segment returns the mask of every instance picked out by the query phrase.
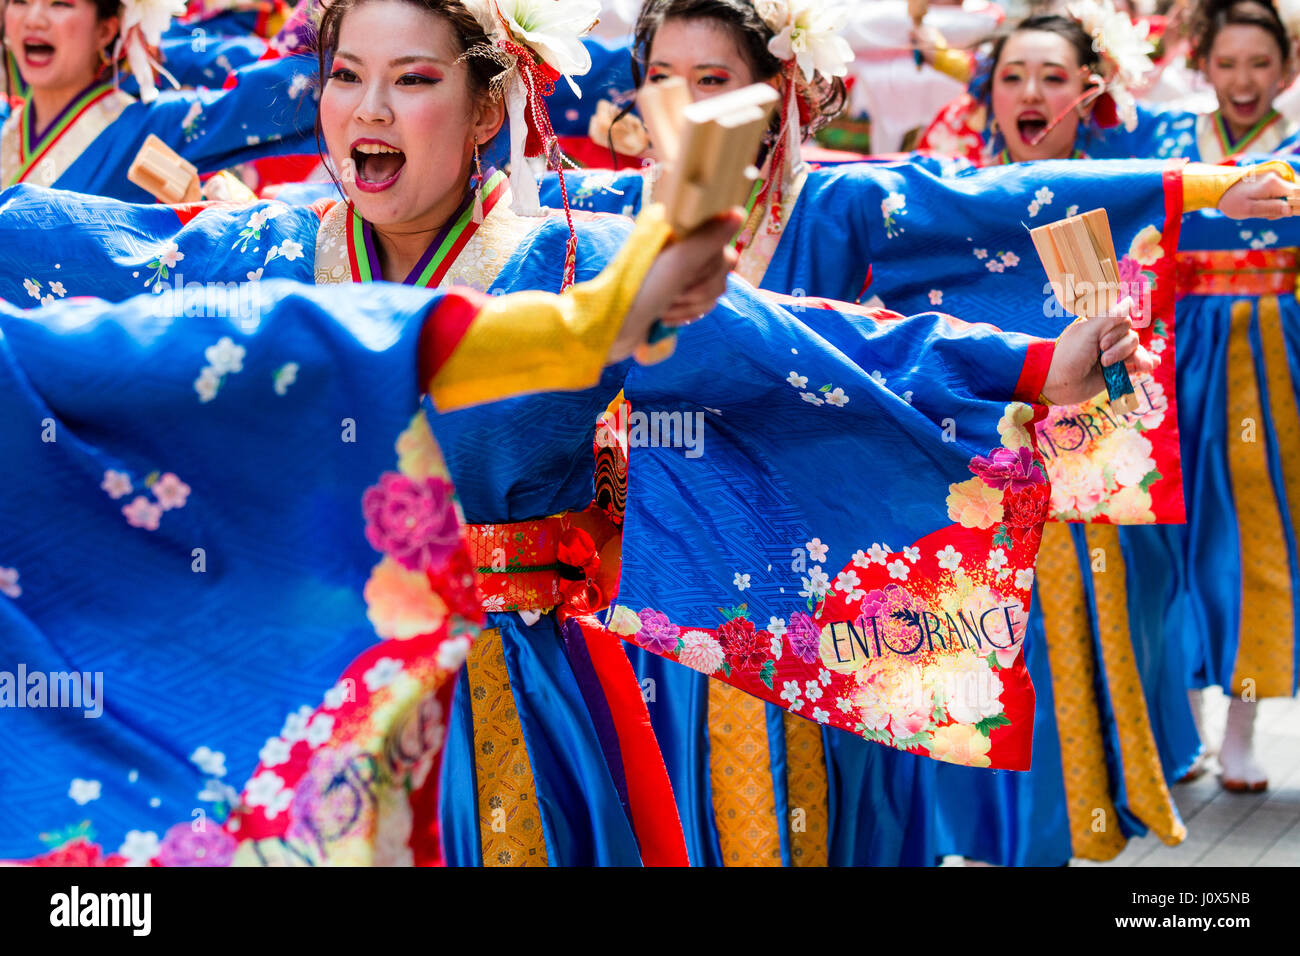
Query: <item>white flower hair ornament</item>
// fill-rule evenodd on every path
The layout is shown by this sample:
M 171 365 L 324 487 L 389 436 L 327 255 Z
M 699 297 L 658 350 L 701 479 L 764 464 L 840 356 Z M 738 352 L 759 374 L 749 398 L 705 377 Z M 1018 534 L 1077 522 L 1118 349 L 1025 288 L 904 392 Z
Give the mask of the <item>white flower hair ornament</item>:
M 1135 25 L 1128 15 L 1115 9 L 1112 0 L 1076 0 L 1066 7 L 1066 12 L 1092 37 L 1094 50 L 1101 58 L 1106 76 L 1093 75 L 1090 80 L 1094 87 L 1088 94 L 1093 104 L 1093 117 L 1101 128 L 1111 128 L 1122 122 L 1130 133 L 1136 128 L 1137 118 L 1136 102 L 1133 91 L 1141 86 L 1154 66 L 1150 58 L 1155 46 L 1148 38 L 1148 25 L 1145 21 Z
M 768 51 L 784 64 L 780 134 L 771 156 L 771 173 L 755 204 L 757 209 L 770 203 L 769 231 L 780 232 L 781 195 L 791 188 L 803 165 L 801 154 L 802 126 L 812 110 L 811 91 L 818 75 L 827 78 L 846 76 L 854 57 L 849 43 L 840 33 L 848 21 L 849 7 L 826 0 L 752 0 L 755 10 L 774 35 L 768 42 Z M 737 245 L 738 250 L 752 238 L 746 228 Z
M 555 82 L 563 76 L 578 97 L 582 94 L 573 78 L 589 72 L 592 58 L 581 40 L 598 23 L 600 8 L 599 0 L 462 0 L 466 8 L 474 15 L 506 69 L 501 79 L 509 120 L 510 137 L 512 209 L 520 215 L 542 216 L 536 177 L 549 166 L 560 171 L 563 161 L 544 101 L 553 90 Z M 572 259 L 577 242 L 571 233 L 565 285 L 571 281 Z M 569 206 L 562 173 L 561 184 L 567 217 Z
M 166 77 L 175 88 L 180 85 L 155 59 L 154 54 L 161 42 L 163 33 L 168 27 L 173 17 L 183 16 L 187 10 L 185 0 L 123 0 L 121 26 L 113 58 L 116 64 L 124 50 L 130 71 L 137 80 L 141 102 L 148 104 L 157 98 L 158 92 L 154 75 L 155 71 Z
M 828 3 L 823 0 L 755 0 L 755 10 L 776 35 L 769 41 L 768 50 L 783 62 L 795 61 L 806 82 L 811 83 L 818 72 L 827 77 L 843 77 L 854 57 L 849 43 L 840 33 L 847 23 L 849 11 L 846 6 Z

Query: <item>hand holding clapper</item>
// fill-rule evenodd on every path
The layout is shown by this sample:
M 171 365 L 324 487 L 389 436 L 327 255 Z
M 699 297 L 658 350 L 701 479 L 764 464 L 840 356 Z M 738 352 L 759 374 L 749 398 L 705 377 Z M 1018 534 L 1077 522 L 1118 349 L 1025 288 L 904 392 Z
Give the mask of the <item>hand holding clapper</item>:
M 769 84 L 758 84 L 692 103 L 683 79 L 675 78 L 642 87 L 637 101 L 658 157 L 661 175 L 653 198 L 664 206 L 668 223 L 676 235 L 683 236 L 735 206 L 744 204 L 759 172 L 752 166 L 779 95 Z M 675 332 L 656 321 L 646 344 L 637 349 L 636 359 L 644 365 L 670 357 L 675 346 Z
M 1064 309 L 1085 320 L 1094 318 L 1113 310 L 1119 299 L 1120 286 L 1117 260 L 1105 209 L 1097 209 L 1030 230 L 1030 234 L 1057 299 Z M 1134 412 L 1139 402 L 1123 362 L 1102 368 L 1111 406 L 1121 413 Z

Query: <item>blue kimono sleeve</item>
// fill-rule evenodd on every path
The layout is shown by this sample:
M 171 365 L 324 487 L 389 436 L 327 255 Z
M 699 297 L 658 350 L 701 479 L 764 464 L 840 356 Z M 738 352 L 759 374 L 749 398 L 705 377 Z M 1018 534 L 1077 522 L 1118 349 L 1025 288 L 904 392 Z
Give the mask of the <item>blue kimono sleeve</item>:
M 967 729 L 946 729 L 961 713 L 928 707 L 886 733 L 870 689 L 882 660 L 938 676 L 955 666 L 992 667 L 989 648 L 962 640 L 957 623 L 923 653 L 916 639 L 926 610 L 912 602 L 925 592 L 933 622 L 958 605 L 985 622 L 996 619 L 992 594 L 1013 620 L 1024 606 L 1048 494 L 1025 429 L 1035 413 L 1023 400 L 1040 385 L 1052 345 L 931 314 L 903 318 L 841 305 L 803 303 L 801 313 L 780 307 L 737 283 L 710 317 L 681 333 L 676 356 L 657 366 L 631 369 L 624 387 L 631 410 L 625 424 L 629 458 L 620 594 L 609 628 L 637 643 L 808 718 L 902 749 L 945 755 L 949 735 L 960 734 L 988 753 L 959 760 L 1020 770 L 1028 766 L 1028 680 L 1019 661 L 998 672 L 1009 717 L 1002 734 L 974 741 Z M 1017 460 L 1018 484 L 992 512 L 968 512 L 966 500 L 991 501 L 998 494 L 977 477 L 990 459 Z M 845 621 L 892 637 L 854 646 Z M 971 590 L 965 573 L 986 577 L 990 591 Z
M 261 59 L 267 52 L 267 42 L 255 36 L 223 36 L 211 31 L 204 26 L 196 24 L 182 35 L 165 36 L 160 49 L 163 66 L 183 88 L 206 87 L 220 89 L 230 74 L 247 67 Z M 133 80 L 130 88 L 125 81 L 122 88 L 135 93 Z
M 315 242 L 320 219 L 312 209 L 275 202 L 212 205 L 182 219 L 177 208 L 159 204 L 141 205 L 103 197 L 20 184 L 0 193 L 0 298 L 26 306 L 85 295 L 118 302 L 146 292 L 166 293 L 169 299 L 195 283 L 236 304 L 253 293 L 247 286 L 277 277 L 312 283 Z
M 47 850 L 39 839 L 89 819 L 102 846 L 115 851 L 133 830 L 162 834 L 201 805 L 217 827 L 231 800 L 204 789 L 205 774 L 187 757 L 204 745 L 224 754 L 228 783 L 240 787 L 259 763 L 259 749 L 301 705 L 316 706 L 351 661 L 378 643 L 361 592 L 378 555 L 365 539 L 360 497 L 395 461 L 393 444 L 418 408 L 416 338 L 439 293 L 396 286 L 318 288 L 278 282 L 257 289 L 257 326 L 212 318 L 163 320 L 154 315 L 150 296 L 112 305 L 99 300 L 63 301 L 28 314 L 0 302 L 0 443 L 13 465 L 0 514 L 6 527 L 3 566 L 21 578 L 0 600 L 0 629 L 8 655 L 36 671 L 99 672 L 107 703 L 98 719 L 84 719 L 80 710 L 3 708 L 0 737 L 0 858 L 26 858 Z M 76 806 L 66 796 L 75 777 L 104 782 L 92 806 Z M 189 495 L 165 509 L 152 502 L 159 475 Z M 217 383 L 208 401 L 194 386 L 205 370 Z M 345 417 L 355 422 L 355 433 L 342 438 Z
M 200 173 L 212 172 L 265 156 L 316 153 L 314 133 L 317 111 L 313 82 L 317 65 L 311 57 L 296 55 L 258 62 L 231 75 L 231 86 L 220 91 L 188 90 L 163 92 L 151 105 L 134 104 L 125 111 L 117 122 L 140 122 L 140 142 L 149 133 L 155 134 L 198 168 Z
M 600 99 L 615 101 L 635 89 L 631 72 L 632 58 L 628 42 L 610 41 L 589 37 L 582 41 L 592 59 L 592 68 L 576 80 L 582 96 L 575 96 L 568 83 L 562 79 L 556 82 L 555 90 L 547 99 L 547 108 L 557 137 L 587 137 L 589 124 Z
M 854 177 L 854 195 L 839 204 L 853 224 L 838 226 L 824 254 L 833 262 L 849 228 L 864 236 L 873 269 L 867 295 L 876 295 L 887 308 L 906 314 L 940 308 L 965 319 L 1052 339 L 1073 319 L 1056 303 L 1028 230 L 1097 207 L 1106 208 L 1115 247 L 1121 260 L 1147 230 L 1166 231 L 1168 211 L 1181 212 L 1181 198 L 1167 210 L 1166 162 L 1153 160 L 1064 160 L 974 169 L 943 178 L 905 163 L 871 166 L 872 175 Z M 827 267 L 803 266 L 806 271 Z
M 619 171 L 592 169 L 564 172 L 564 185 L 567 189 L 571 208 L 591 212 L 606 213 L 634 217 L 640 212 L 644 197 L 644 180 L 639 171 Z M 548 171 L 539 180 L 540 205 L 554 209 L 562 209 L 563 197 L 559 175 Z

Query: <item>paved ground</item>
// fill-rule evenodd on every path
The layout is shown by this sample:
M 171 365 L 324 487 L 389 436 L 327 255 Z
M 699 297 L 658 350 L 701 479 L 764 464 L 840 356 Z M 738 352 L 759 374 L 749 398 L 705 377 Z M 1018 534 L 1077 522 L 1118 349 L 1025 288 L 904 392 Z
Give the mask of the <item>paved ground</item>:
M 1189 833 L 1185 841 L 1176 847 L 1166 847 L 1155 835 L 1130 841 L 1123 853 L 1106 864 L 1074 859 L 1072 866 L 1279 866 L 1300 867 L 1300 698 L 1263 700 L 1256 727 L 1256 754 L 1270 774 L 1270 789 L 1263 794 L 1234 794 L 1224 791 L 1217 781 L 1218 763 L 1197 781 L 1174 786 L 1173 794 Z M 1217 689 L 1210 688 L 1204 694 L 1206 726 L 1221 734 L 1228 701 Z M 944 866 L 964 865 L 962 857 L 946 857 Z
M 1256 753 L 1270 777 L 1270 790 L 1258 795 L 1230 794 L 1219 786 L 1216 775 L 1218 766 L 1195 782 L 1174 786 L 1174 796 L 1188 830 L 1188 838 L 1177 847 L 1166 847 L 1154 836 L 1131 841 L 1123 853 L 1105 865 L 1075 861 L 1078 865 L 1140 866 L 1300 866 L 1300 699 L 1264 699 L 1256 724 Z M 1206 691 L 1206 728 L 1221 728 L 1228 703 L 1217 691 Z

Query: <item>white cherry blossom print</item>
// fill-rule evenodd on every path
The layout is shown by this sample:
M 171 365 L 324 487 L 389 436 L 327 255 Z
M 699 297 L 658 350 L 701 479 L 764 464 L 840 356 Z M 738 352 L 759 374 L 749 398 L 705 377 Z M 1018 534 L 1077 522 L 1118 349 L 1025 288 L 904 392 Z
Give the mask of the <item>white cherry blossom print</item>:
M 117 852 L 127 860 L 126 866 L 139 867 L 147 866 L 160 850 L 160 841 L 156 832 L 150 831 L 129 830 Z
M 245 348 L 237 344 L 229 337 L 221 337 L 216 344 L 207 348 L 204 353 L 211 369 L 219 376 L 242 371 L 244 358 L 246 353 Z
M 225 762 L 226 758 L 223 752 L 213 750 L 206 746 L 199 746 L 190 756 L 190 760 L 206 775 L 216 777 L 224 777 L 227 773 Z
M 101 782 L 97 780 L 89 780 L 75 777 L 71 782 L 68 793 L 69 797 L 81 807 L 92 801 L 100 798 L 102 787 Z
M 268 767 L 278 766 L 288 761 L 293 746 L 281 737 L 272 737 L 267 740 L 259 752 L 259 760 L 263 766 Z

